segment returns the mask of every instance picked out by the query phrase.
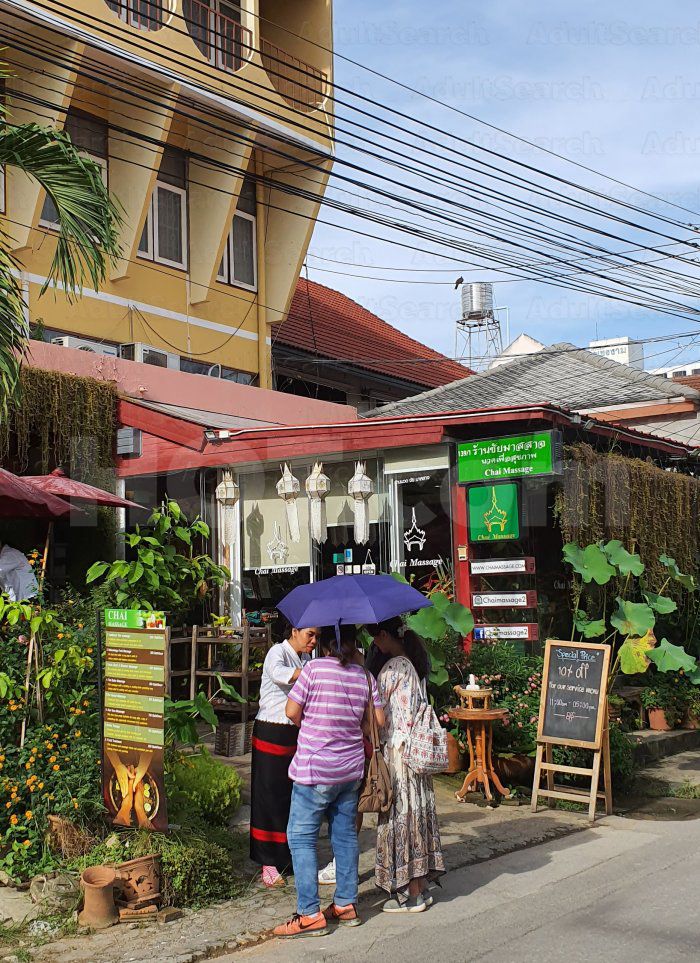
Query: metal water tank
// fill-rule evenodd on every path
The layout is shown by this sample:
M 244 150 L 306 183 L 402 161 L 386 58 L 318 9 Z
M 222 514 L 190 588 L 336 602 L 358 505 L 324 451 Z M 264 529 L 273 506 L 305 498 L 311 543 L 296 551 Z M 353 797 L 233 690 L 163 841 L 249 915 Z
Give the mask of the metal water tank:
M 461 292 L 462 312 L 463 318 L 476 320 L 493 316 L 493 284 L 486 282 L 473 282 L 462 286 Z

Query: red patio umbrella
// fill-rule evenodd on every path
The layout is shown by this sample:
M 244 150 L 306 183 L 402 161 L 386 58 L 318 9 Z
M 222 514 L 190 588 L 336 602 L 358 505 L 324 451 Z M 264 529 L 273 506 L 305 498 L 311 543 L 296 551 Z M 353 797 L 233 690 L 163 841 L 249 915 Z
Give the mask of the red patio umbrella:
M 70 513 L 71 509 L 69 504 L 50 492 L 42 489 L 26 479 L 0 468 L 0 517 L 37 518 L 44 518 L 53 519 L 66 516 Z
M 127 507 L 140 509 L 144 507 L 136 503 L 90 485 L 69 478 L 61 468 L 57 468 L 48 475 L 28 476 L 22 476 L 33 485 L 51 494 L 60 498 L 92 503 L 100 506 L 117 507 Z

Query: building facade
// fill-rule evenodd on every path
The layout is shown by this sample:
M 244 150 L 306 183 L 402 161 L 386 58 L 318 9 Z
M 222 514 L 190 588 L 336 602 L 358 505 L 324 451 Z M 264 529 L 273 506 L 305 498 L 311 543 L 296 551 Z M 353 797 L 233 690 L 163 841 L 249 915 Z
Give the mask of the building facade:
M 331 6 L 329 0 L 148 0 L 80 0 L 70 5 L 57 1 L 0 0 L 6 100 L 10 123 L 37 123 L 64 129 L 79 149 L 98 164 L 122 215 L 121 255 L 100 292 L 88 290 L 71 303 L 59 291 L 39 298 L 55 244 L 56 211 L 37 183 L 12 170 L 0 175 L 0 220 L 21 263 L 30 321 L 46 340 L 99 353 L 265 387 L 270 386 L 270 325 L 286 316 L 330 171 L 333 143 Z

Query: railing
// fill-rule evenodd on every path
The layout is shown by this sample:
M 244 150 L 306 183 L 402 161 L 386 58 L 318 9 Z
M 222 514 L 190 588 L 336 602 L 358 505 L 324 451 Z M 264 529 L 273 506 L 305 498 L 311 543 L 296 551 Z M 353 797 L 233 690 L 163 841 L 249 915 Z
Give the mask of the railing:
M 261 55 L 263 64 L 272 84 L 281 96 L 292 106 L 302 111 L 308 111 L 320 108 L 327 96 L 328 84 L 326 73 L 289 54 L 263 38 L 261 44 Z
M 162 0 L 106 0 L 107 5 L 125 22 L 138 29 L 154 31 L 159 29 L 163 26 L 165 14 Z
M 252 32 L 240 24 L 240 7 L 234 3 L 227 3 L 222 0 L 213 0 L 212 4 L 198 0 L 184 0 L 183 9 L 187 29 L 199 50 L 208 61 L 223 70 L 234 72 L 240 69 L 252 46 Z

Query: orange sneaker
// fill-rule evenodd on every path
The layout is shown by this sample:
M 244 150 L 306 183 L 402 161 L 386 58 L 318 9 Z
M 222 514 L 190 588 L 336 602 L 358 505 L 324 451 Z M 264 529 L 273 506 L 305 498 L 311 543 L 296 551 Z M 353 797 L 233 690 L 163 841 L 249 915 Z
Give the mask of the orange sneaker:
M 361 925 L 361 920 L 354 904 L 342 907 L 332 903 L 323 911 L 324 918 L 329 922 L 336 922 L 340 925 L 349 926 L 356 926 Z
M 315 936 L 321 936 L 325 935 L 329 932 L 326 923 L 326 918 L 323 913 L 319 912 L 311 916 L 304 916 L 296 914 L 287 922 L 276 927 L 273 932 L 276 937 L 287 938 L 294 937 Z

